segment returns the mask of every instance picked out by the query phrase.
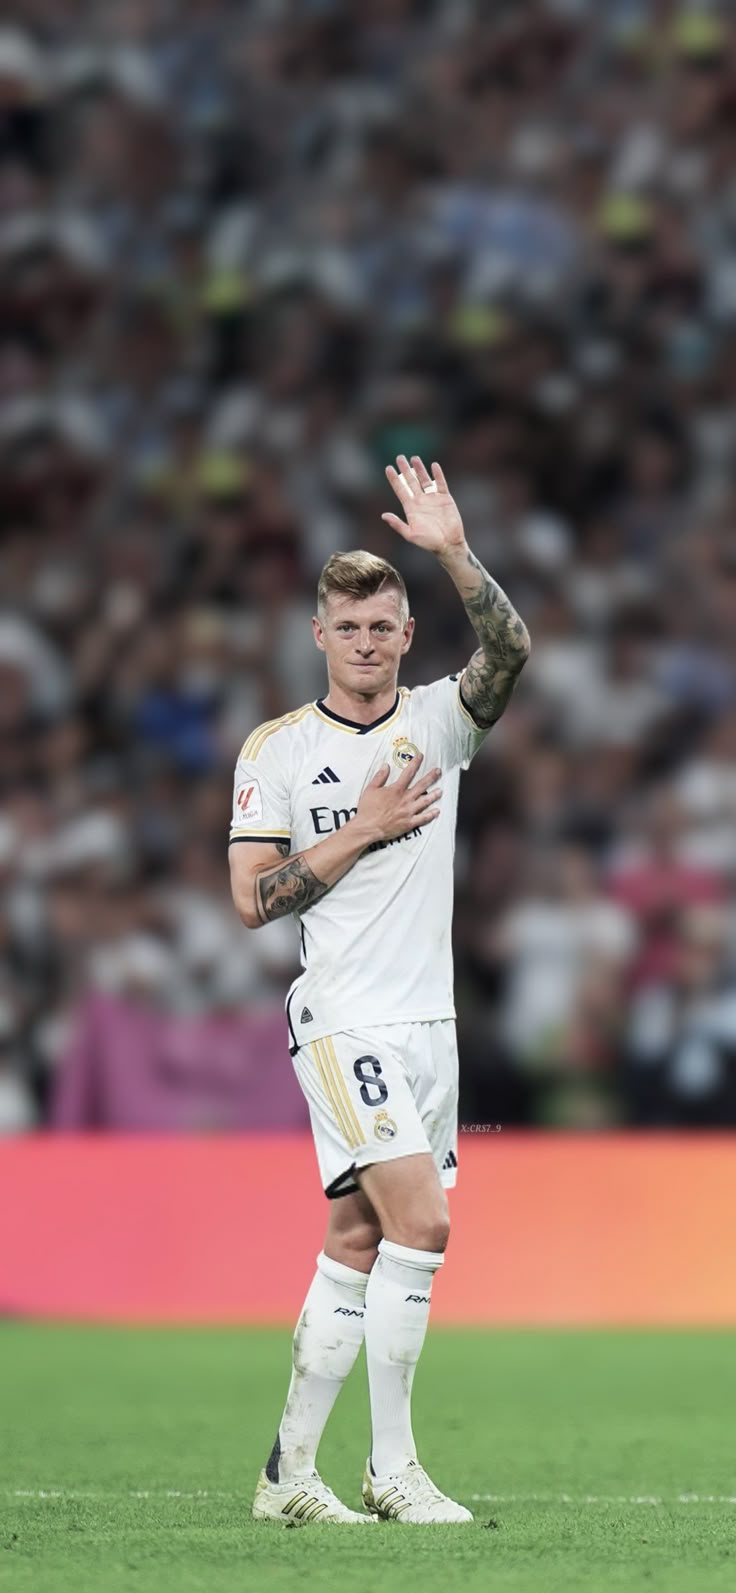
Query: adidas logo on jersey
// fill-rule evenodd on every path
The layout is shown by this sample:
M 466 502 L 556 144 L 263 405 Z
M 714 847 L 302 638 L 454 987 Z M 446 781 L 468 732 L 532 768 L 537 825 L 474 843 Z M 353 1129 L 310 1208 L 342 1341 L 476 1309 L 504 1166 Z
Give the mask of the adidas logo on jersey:
M 448 1170 L 457 1167 L 457 1159 L 453 1151 L 450 1150 L 442 1165 L 442 1170 Z
M 340 777 L 327 765 L 312 782 L 313 784 L 324 783 L 340 783 Z
M 309 1008 L 306 1005 L 302 1010 L 300 1020 L 303 1023 L 308 1023 L 313 1021 L 313 1016 Z

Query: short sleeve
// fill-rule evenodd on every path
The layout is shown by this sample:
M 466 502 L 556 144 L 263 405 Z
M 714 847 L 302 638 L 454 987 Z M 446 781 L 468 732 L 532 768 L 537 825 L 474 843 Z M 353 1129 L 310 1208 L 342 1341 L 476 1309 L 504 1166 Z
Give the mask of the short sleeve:
M 235 768 L 230 842 L 289 842 L 291 837 L 291 823 L 289 793 L 284 773 L 269 748 L 264 748 L 256 759 L 244 757 L 242 751 Z
M 488 734 L 489 727 L 483 727 L 477 724 L 463 701 L 461 692 L 462 672 L 444 678 L 423 687 L 414 688 L 411 695 L 414 701 L 419 698 L 435 729 L 439 731 L 443 754 L 452 766 L 466 769 Z

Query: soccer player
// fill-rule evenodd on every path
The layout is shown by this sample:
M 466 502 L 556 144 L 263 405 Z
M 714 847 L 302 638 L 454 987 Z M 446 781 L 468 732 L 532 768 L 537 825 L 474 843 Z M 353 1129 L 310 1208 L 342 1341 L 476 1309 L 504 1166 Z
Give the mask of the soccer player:
M 314 637 L 327 663 L 328 694 L 254 730 L 237 760 L 230 854 L 233 897 L 240 916 L 250 929 L 291 913 L 300 927 L 302 968 L 286 1002 L 292 1060 L 309 1108 L 322 1184 L 331 1204 L 326 1236 L 294 1336 L 291 1384 L 271 1455 L 258 1481 L 252 1512 L 256 1519 L 369 1523 L 379 1517 L 410 1523 L 471 1522 L 472 1513 L 439 1491 L 418 1461 L 411 1420 L 411 1386 L 427 1328 L 433 1275 L 441 1267 L 450 1229 L 446 1189 L 455 1185 L 457 1165 L 457 1062 L 451 945 L 454 840 L 459 776 L 507 705 L 530 649 L 529 634 L 508 598 L 468 548 L 460 515 L 440 467 L 400 455 L 386 473 L 407 517 L 382 516 L 405 540 L 435 556 L 457 589 L 480 644 L 461 673 L 412 690 L 396 686 L 401 659 L 410 649 L 414 629 L 403 579 L 389 563 L 366 552 L 335 553 L 320 575 Z M 361 1492 L 368 1516 L 348 1509 L 322 1480 L 315 1465 L 321 1432 L 365 1340 L 373 1437 Z

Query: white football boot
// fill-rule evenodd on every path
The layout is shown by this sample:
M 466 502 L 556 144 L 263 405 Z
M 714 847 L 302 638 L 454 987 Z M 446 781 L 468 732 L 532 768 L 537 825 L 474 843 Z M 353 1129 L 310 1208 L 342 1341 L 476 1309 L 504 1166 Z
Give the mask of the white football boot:
M 417 1460 L 411 1460 L 405 1468 L 392 1474 L 380 1477 L 373 1475 L 370 1460 L 366 1464 L 362 1492 L 363 1501 L 368 1511 L 385 1520 L 395 1519 L 405 1523 L 420 1524 L 473 1522 L 472 1512 L 443 1494 L 433 1483 Z
M 259 1475 L 252 1508 L 252 1517 L 257 1520 L 276 1520 L 289 1527 L 306 1525 L 311 1522 L 353 1524 L 374 1523 L 375 1517 L 354 1511 L 345 1506 L 314 1470 L 305 1477 L 282 1482 L 270 1482 L 264 1468 Z

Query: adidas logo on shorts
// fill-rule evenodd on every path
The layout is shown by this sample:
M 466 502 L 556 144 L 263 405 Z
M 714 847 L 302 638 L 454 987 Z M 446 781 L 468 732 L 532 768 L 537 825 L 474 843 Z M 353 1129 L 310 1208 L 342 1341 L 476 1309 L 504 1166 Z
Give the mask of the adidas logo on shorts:
M 450 1149 L 442 1165 L 442 1170 L 448 1170 L 457 1167 L 457 1159 L 453 1151 Z

